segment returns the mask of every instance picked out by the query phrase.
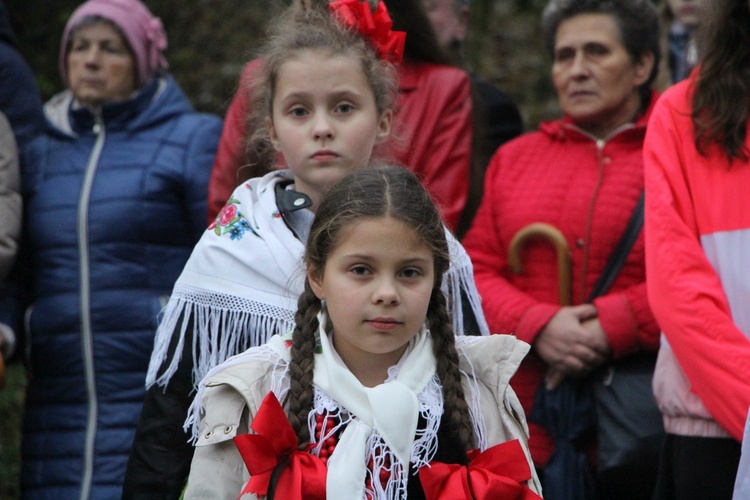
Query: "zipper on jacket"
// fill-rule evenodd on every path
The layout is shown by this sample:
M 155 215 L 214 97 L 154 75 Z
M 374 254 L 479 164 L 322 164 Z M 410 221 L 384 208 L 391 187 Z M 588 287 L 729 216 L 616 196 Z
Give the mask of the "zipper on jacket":
M 590 139 L 594 142 L 597 152 L 597 164 L 599 172 L 596 184 L 589 209 L 586 224 L 580 280 L 581 284 L 581 292 L 577 303 L 583 304 L 587 302 L 586 278 L 588 271 L 588 264 L 593 213 L 595 208 L 598 195 L 602 185 L 604 172 L 603 159 L 603 152 L 607 144 L 616 136 L 628 130 L 635 129 L 636 125 L 633 123 L 626 123 L 613 130 L 604 138 L 600 138 L 592 134 L 573 124 L 566 124 L 565 127 L 569 129 L 574 130 Z
M 97 429 L 98 409 L 93 353 L 93 335 L 91 322 L 90 299 L 90 272 L 88 232 L 88 212 L 93 181 L 106 137 L 105 128 L 100 114 L 98 111 L 95 115 L 95 123 L 92 130 L 97 136 L 93 149 L 87 161 L 81 193 L 78 204 L 77 223 L 80 275 L 80 293 L 81 339 L 86 388 L 88 400 L 88 408 L 80 499 L 85 500 L 89 498 L 92 486 L 95 438 Z
M 597 203 L 599 193 L 602 186 L 604 173 L 603 160 L 603 151 L 607 143 L 607 139 L 600 139 L 596 138 L 595 143 L 597 154 L 597 162 L 598 174 L 596 183 L 588 211 L 584 238 L 585 244 L 584 243 L 580 282 L 581 284 L 581 293 L 577 303 L 583 304 L 587 301 L 586 278 L 588 272 L 588 268 L 592 225 L 593 214 Z

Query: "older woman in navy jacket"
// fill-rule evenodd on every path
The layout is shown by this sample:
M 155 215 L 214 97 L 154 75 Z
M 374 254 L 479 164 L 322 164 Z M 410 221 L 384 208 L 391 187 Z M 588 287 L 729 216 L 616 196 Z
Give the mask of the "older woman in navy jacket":
M 30 378 L 24 420 L 22 486 L 25 498 L 120 498 L 126 463 L 145 391 L 144 382 L 159 311 L 205 226 L 207 184 L 221 129 L 220 119 L 198 114 L 166 71 L 163 51 L 168 43 L 160 22 L 137 0 L 88 0 L 73 13 L 65 28 L 60 54 L 60 69 L 67 89 L 46 103 L 47 130 L 33 141 L 26 152 L 22 182 L 26 207 L 25 232 L 32 276 L 32 306 L 27 311 Z

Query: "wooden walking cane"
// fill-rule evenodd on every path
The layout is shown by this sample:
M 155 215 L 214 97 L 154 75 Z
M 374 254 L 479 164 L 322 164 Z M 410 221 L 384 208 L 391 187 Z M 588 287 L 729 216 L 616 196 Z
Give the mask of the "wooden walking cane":
M 533 223 L 521 228 L 513 237 L 508 248 L 508 262 L 512 272 L 520 275 L 523 271 L 521 259 L 521 251 L 530 239 L 539 238 L 546 240 L 554 247 L 557 256 L 558 274 L 558 287 L 559 303 L 564 306 L 572 305 L 572 268 L 570 250 L 565 237 L 558 228 L 546 223 Z

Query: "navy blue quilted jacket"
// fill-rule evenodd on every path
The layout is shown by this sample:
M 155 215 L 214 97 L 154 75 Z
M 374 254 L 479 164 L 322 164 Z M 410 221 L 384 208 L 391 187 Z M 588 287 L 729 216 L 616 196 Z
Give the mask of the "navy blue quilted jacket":
M 119 499 L 129 452 L 145 392 L 145 378 L 159 312 L 205 226 L 208 181 L 221 129 L 220 119 L 196 113 L 171 77 L 152 81 L 128 102 L 103 106 L 98 117 L 86 109 L 73 109 L 68 91 L 54 97 L 45 107 L 48 123 L 46 134 L 36 138 L 27 148 L 23 185 L 26 218 L 24 222 L 33 281 L 33 303 L 27 312 L 27 347 L 31 379 L 27 394 L 22 451 L 23 463 L 21 482 L 24 498 L 41 499 Z

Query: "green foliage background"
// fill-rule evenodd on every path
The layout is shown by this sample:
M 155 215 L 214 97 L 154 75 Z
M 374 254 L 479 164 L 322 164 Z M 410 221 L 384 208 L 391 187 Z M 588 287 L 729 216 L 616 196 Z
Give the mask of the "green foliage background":
M 163 21 L 169 38 L 167 53 L 171 72 L 198 109 L 223 115 L 236 88 L 238 77 L 245 63 L 251 58 L 263 35 L 265 23 L 272 14 L 287 4 L 289 0 L 144 0 L 145 4 Z M 518 104 L 524 117 L 527 131 L 536 128 L 539 121 L 557 116 L 559 112 L 549 76 L 549 60 L 543 49 L 538 27 L 544 0 L 472 0 L 473 19 L 471 33 L 464 56 L 469 64 L 478 74 L 495 83 L 511 95 Z M 45 100 L 62 89 L 58 69 L 58 49 L 64 24 L 81 0 L 5 0 L 22 52 L 36 73 L 39 86 Z M 17 362 L 9 367 L 9 383 L 0 393 L 0 500 L 18 498 L 19 436 L 25 380 L 22 366 Z

